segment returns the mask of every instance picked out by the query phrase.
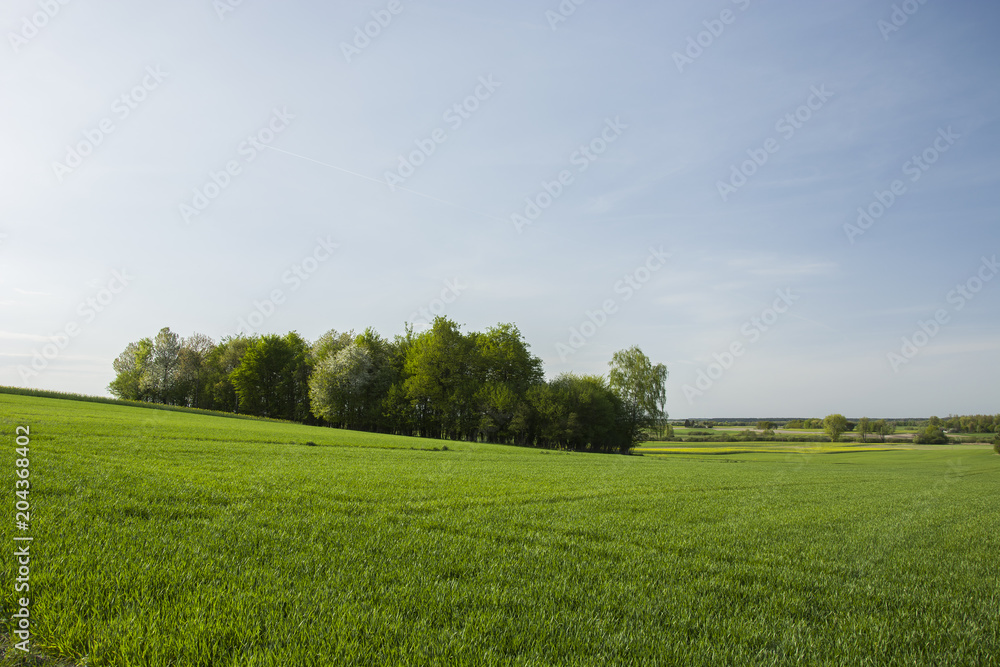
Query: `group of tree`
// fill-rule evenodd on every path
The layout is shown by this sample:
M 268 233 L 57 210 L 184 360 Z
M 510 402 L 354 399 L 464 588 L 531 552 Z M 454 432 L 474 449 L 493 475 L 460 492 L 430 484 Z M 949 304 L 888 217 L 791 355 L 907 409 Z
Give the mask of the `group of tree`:
M 980 434 L 993 433 L 1000 433 L 1000 414 L 995 415 L 976 415 L 956 416 L 952 415 L 942 419 L 936 416 L 930 418 L 926 425 L 944 430 L 966 433 Z
M 867 436 L 872 435 L 878 438 L 880 442 L 885 443 L 887 436 L 892 435 L 896 432 L 896 423 L 883 419 L 873 420 L 863 416 L 857 423 L 856 429 L 863 442 L 867 442 Z
M 811 418 L 809 419 L 797 419 L 787 422 L 783 428 L 787 429 L 797 430 L 801 429 L 808 430 L 826 429 L 826 420 L 829 418 Z M 843 431 L 854 431 L 857 425 L 855 422 L 845 420 Z
M 216 343 L 200 333 L 183 339 L 165 327 L 154 337 L 130 343 L 114 362 L 116 377 L 109 385 L 109 392 L 122 399 L 188 406 L 376 432 L 554 448 L 628 453 L 648 429 L 663 429 L 666 425 L 665 398 L 666 366 L 652 363 L 637 346 L 613 354 L 608 376 L 564 374 L 546 382 L 540 359 L 533 355 L 515 324 L 500 324 L 485 331 L 464 333 L 453 321 L 438 316 L 429 329 L 418 334 L 410 328 L 390 341 L 369 328 L 362 333 L 329 331 L 311 344 L 296 333 L 227 337 Z

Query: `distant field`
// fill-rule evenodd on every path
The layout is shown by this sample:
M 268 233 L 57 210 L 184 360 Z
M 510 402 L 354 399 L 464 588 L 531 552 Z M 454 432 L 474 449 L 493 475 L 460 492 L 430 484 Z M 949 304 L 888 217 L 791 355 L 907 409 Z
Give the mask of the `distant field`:
M 641 456 L 593 455 L 405 438 L 112 405 L 0 394 L 0 423 L 5 451 L 0 479 L 8 499 L 14 499 L 14 427 L 31 427 L 32 629 L 36 646 L 85 665 L 503 665 L 802 664 L 997 665 L 1000 654 L 1000 589 L 996 573 L 1000 543 L 1000 459 L 985 445 L 915 449 L 872 447 L 722 443 L 672 453 L 666 443 L 650 443 Z M 4 622 L 15 605 L 13 558 L 2 562 Z M 0 533 L 8 550 L 15 534 L 12 500 Z
M 862 443 L 846 445 L 842 443 L 792 443 L 770 442 L 726 443 L 707 442 L 703 443 L 666 443 L 646 443 L 636 448 L 635 453 L 644 455 L 694 453 L 722 454 L 727 453 L 779 453 L 812 455 L 893 451 L 897 448 Z

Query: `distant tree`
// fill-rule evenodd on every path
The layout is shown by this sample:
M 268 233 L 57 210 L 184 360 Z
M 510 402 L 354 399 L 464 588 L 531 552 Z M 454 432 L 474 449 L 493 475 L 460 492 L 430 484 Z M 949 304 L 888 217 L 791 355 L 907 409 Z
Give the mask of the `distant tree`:
M 210 368 L 207 362 L 215 346 L 211 338 L 203 334 L 196 333 L 189 337 L 182 339 L 178 362 L 174 392 L 175 403 L 192 407 L 213 408 L 212 393 L 210 383 Z
M 756 429 L 762 431 L 773 431 L 776 427 L 775 423 L 770 421 L 756 421 Z
M 931 416 L 929 420 L 929 425 L 936 428 L 941 426 L 942 422 L 940 418 L 936 416 Z
M 823 423 L 823 427 L 830 438 L 832 442 L 839 442 L 842 433 L 846 430 L 847 422 L 846 418 L 840 414 L 831 414 L 824 418 Z
M 872 423 L 870 419 L 866 417 L 862 417 L 857 424 L 857 431 L 863 443 L 867 441 L 867 435 L 872 432 Z
M 181 341 L 179 336 L 171 331 L 168 327 L 163 327 L 153 341 L 153 347 L 152 354 L 141 381 L 142 388 L 154 402 L 163 403 L 176 403 L 176 396 L 175 387 L 180 360 Z
M 298 334 L 292 332 L 283 337 L 268 335 L 252 339 L 239 365 L 230 375 L 234 387 L 239 398 L 240 409 L 247 413 L 260 416 L 301 421 L 308 417 L 308 345 Z
M 788 422 L 785 426 L 786 429 L 801 429 L 805 428 L 803 420 L 795 420 Z
M 536 415 L 536 442 L 539 446 L 582 451 L 615 452 L 629 451 L 633 445 L 623 414 L 623 407 L 619 398 L 601 376 L 579 376 L 572 374 L 562 374 L 550 383 L 533 386 L 529 392 L 528 397 Z
M 128 343 L 124 351 L 113 361 L 113 367 L 116 372 L 116 378 L 110 383 L 108 388 L 109 392 L 118 398 L 123 400 L 144 401 L 150 400 L 148 394 L 144 388 L 142 380 L 148 370 L 154 347 L 152 339 L 144 338 L 137 342 Z
M 334 355 L 342 349 L 355 341 L 357 337 L 354 331 L 340 333 L 335 330 L 331 329 L 316 340 L 310 347 L 310 364 L 317 365 L 322 361 Z
M 206 386 L 211 396 L 211 402 L 213 409 L 235 413 L 239 412 L 239 399 L 232 381 L 232 374 L 240 365 L 244 356 L 255 339 L 240 335 L 223 338 L 206 357 L 204 364 L 206 371 Z
M 814 418 L 806 420 L 805 425 L 805 429 L 818 429 L 823 428 L 823 421 L 817 418 Z
M 543 378 L 542 361 L 532 354 L 518 329 L 514 324 L 500 324 L 474 337 L 480 386 L 475 395 L 480 414 L 478 428 L 480 434 L 485 440 L 493 442 L 508 442 L 523 431 L 524 426 L 520 421 L 515 425 L 515 417 L 524 414 L 523 405 L 529 388 L 542 382 Z
M 996 434 L 993 440 L 993 446 L 995 453 L 1000 454 L 1000 433 Z
M 436 317 L 431 328 L 415 338 L 408 350 L 404 368 L 406 394 L 416 414 L 421 434 L 426 437 L 448 437 L 459 439 L 473 434 L 479 422 L 475 396 L 478 386 L 476 379 L 479 374 L 479 366 L 475 351 L 474 338 L 462 334 L 457 323 L 442 317 Z
M 310 361 L 310 343 L 293 330 L 282 338 L 291 356 L 291 362 L 286 368 L 287 378 L 281 388 L 286 407 L 283 418 L 296 421 L 305 422 L 311 419 L 309 404 L 309 387 L 308 382 L 312 369 Z
M 374 431 L 387 430 L 383 424 L 385 418 L 384 407 L 395 377 L 395 370 L 393 366 L 391 344 L 370 328 L 344 346 L 326 346 L 326 356 L 313 355 L 315 367 L 309 380 L 309 391 L 312 414 L 331 423 L 345 428 Z
M 938 426 L 928 425 L 923 432 L 917 434 L 913 441 L 918 444 L 946 444 L 950 442 L 944 431 Z
M 396 335 L 393 340 L 387 343 L 390 385 L 382 402 L 381 413 L 384 418 L 381 430 L 392 433 L 409 436 L 415 435 L 418 428 L 416 416 L 406 392 L 405 383 L 407 376 L 405 369 L 407 357 L 416 338 L 412 325 L 406 324 L 403 335 Z
M 880 419 L 872 424 L 872 432 L 879 436 L 880 442 L 885 443 L 887 436 L 894 434 L 896 430 L 896 426 L 894 422 L 888 421 L 884 419 Z
M 614 354 L 610 362 L 609 385 L 621 402 L 624 414 L 626 432 L 629 434 L 630 448 L 641 439 L 642 429 L 656 426 L 659 421 L 666 418 L 665 405 L 665 384 L 668 374 L 666 366 L 662 364 L 653 365 L 637 345 Z
M 319 361 L 309 380 L 311 410 L 314 415 L 332 424 L 346 428 L 358 428 L 363 422 L 366 405 L 365 401 L 368 385 L 372 382 L 374 365 L 371 354 L 365 346 L 352 342 L 338 351 Z

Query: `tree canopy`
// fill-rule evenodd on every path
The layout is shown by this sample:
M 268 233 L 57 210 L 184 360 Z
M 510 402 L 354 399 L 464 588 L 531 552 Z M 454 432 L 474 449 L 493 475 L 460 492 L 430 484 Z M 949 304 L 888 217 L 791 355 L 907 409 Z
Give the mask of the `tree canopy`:
M 600 452 L 629 452 L 647 429 L 665 424 L 665 383 L 668 373 L 664 364 L 653 364 L 637 346 L 613 354 L 608 377 L 565 374 L 546 382 L 541 364 L 515 324 L 502 322 L 482 332 L 463 332 L 455 322 L 438 316 L 427 330 L 417 334 L 410 327 L 390 341 L 369 328 L 360 334 L 331 330 L 310 344 L 298 334 L 227 337 L 218 343 L 199 333 L 183 339 L 164 327 L 155 337 L 129 343 L 113 364 L 116 374 L 108 389 L 119 398 L 183 405 L 371 431 Z

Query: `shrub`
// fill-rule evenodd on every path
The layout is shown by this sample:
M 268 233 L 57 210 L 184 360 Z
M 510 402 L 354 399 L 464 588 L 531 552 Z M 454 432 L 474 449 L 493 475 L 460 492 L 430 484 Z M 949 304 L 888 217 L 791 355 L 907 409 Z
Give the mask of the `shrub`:
M 948 444 L 949 440 L 941 428 L 929 425 L 922 433 L 920 433 L 915 437 L 914 442 L 918 444 Z
M 1000 433 L 998 433 L 994 438 L 993 442 L 993 446 L 995 453 L 1000 454 Z

